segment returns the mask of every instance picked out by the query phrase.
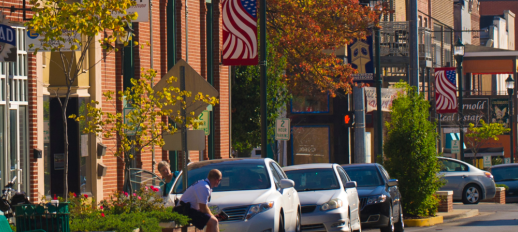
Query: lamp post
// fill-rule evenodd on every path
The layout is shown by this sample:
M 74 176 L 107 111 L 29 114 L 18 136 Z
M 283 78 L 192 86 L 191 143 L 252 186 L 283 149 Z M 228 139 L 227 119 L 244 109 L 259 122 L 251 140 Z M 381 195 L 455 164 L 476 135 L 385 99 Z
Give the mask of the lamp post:
M 512 98 L 514 91 L 514 82 L 515 82 L 511 75 L 509 75 L 505 82 L 508 91 L 509 99 L 509 126 L 511 130 L 510 133 L 510 154 L 511 154 L 510 158 L 510 162 L 514 164 L 514 159 L 513 140 L 513 96 Z
M 459 107 L 458 109 L 460 117 L 460 148 L 461 160 L 464 161 L 464 132 L 463 127 L 464 123 L 463 108 L 463 80 L 462 65 L 463 57 L 465 53 L 465 47 L 460 38 L 459 38 L 454 47 L 454 55 L 456 59 L 457 63 L 457 72 L 459 87 Z

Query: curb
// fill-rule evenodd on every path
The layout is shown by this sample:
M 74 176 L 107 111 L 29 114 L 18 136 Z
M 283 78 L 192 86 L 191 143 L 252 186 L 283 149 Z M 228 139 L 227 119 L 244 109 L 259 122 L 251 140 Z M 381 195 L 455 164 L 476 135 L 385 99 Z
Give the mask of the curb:
M 432 226 L 434 225 L 443 223 L 443 216 L 434 216 L 436 217 L 432 217 L 423 219 L 408 219 L 404 220 L 405 226 L 408 227 L 421 227 Z
M 472 210 L 467 210 L 466 212 L 458 214 L 443 215 L 443 219 L 446 220 L 452 220 L 462 218 L 471 217 L 479 215 L 479 210 L 477 209 L 470 209 Z

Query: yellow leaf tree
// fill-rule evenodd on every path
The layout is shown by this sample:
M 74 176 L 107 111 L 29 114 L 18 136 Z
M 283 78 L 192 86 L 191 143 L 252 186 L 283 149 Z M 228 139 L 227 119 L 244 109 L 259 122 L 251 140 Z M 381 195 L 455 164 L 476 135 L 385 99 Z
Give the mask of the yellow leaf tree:
M 75 115 L 70 116 L 78 121 L 85 122 L 84 133 L 93 133 L 105 139 L 112 139 L 117 141 L 117 147 L 111 151 L 113 154 L 124 162 L 126 183 L 129 183 L 129 165 L 134 156 L 147 147 L 156 145 L 163 146 L 164 142 L 163 135 L 168 134 L 174 134 L 177 130 L 172 123 L 168 124 L 165 120 L 159 120 L 157 119 L 169 117 L 171 121 L 179 125 L 185 124 L 189 127 L 197 128 L 201 124 L 195 120 L 195 117 L 188 117 L 194 112 L 188 112 L 187 116 L 183 118 L 180 112 L 173 112 L 168 106 L 180 104 L 184 110 L 187 102 L 183 99 L 192 96 L 191 91 L 181 91 L 180 88 L 170 86 L 156 91 L 152 88 L 151 81 L 156 77 L 156 73 L 154 69 L 142 70 L 142 71 L 140 79 L 131 79 L 132 87 L 128 87 L 125 91 L 120 91 L 116 94 L 119 100 L 125 99 L 133 110 L 125 115 L 119 112 L 113 113 L 95 107 L 99 102 L 93 101 L 86 106 L 87 116 L 76 117 Z M 219 103 L 218 99 L 198 92 L 194 97 L 194 102 L 199 101 L 214 105 Z M 114 92 L 109 91 L 104 93 L 104 95 L 109 103 L 116 109 L 116 100 Z M 178 81 L 176 77 L 172 76 L 167 81 L 170 83 Z
M 136 2 L 131 0 L 84 0 L 71 3 L 64 0 L 50 0 L 44 1 L 34 0 L 30 0 L 34 14 L 31 20 L 25 23 L 31 32 L 38 34 L 42 37 L 41 42 L 41 47 L 35 48 L 35 54 L 39 51 L 48 51 L 58 53 L 61 62 L 56 62 L 58 67 L 62 70 L 66 84 L 66 93 L 63 98 L 56 96 L 61 106 L 64 132 L 64 180 L 63 178 L 64 190 L 63 195 L 68 201 L 68 150 L 69 144 L 68 139 L 67 112 L 67 108 L 73 84 L 83 72 L 82 68 L 86 58 L 90 47 L 95 44 L 96 36 L 103 34 L 98 41 L 102 44 L 102 48 L 108 53 L 116 50 L 113 45 L 119 37 L 124 38 L 130 33 L 125 29 L 130 22 L 138 17 L 136 14 L 127 14 L 126 10 L 131 6 L 136 5 Z M 89 69 L 96 65 L 99 62 L 95 62 Z M 35 45 L 29 44 L 30 49 Z
M 478 126 L 472 123 L 469 123 L 469 127 L 466 134 L 466 142 L 470 149 L 472 150 L 474 159 L 474 165 L 476 162 L 476 156 L 480 149 L 481 148 L 487 145 L 488 142 L 492 140 L 495 141 L 499 140 L 498 135 L 501 135 L 510 131 L 510 128 L 505 128 L 503 124 L 497 123 L 491 123 L 487 124 L 484 120 L 481 119 Z

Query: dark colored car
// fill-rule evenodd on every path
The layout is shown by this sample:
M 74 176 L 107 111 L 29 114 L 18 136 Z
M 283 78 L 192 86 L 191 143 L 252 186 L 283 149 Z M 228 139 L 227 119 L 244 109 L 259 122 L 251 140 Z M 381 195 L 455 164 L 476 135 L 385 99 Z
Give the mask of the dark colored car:
M 518 163 L 512 163 L 510 164 L 506 164 L 496 165 L 491 168 L 491 172 L 494 178 L 495 184 L 504 184 L 510 188 L 505 192 L 506 203 L 518 202 Z
M 360 202 L 360 217 L 362 228 L 380 228 L 381 232 L 404 231 L 403 213 L 401 203 L 401 195 L 397 187 L 398 183 L 398 179 L 390 179 L 389 173 L 380 165 L 373 162 L 368 164 L 351 164 L 342 166 L 352 180 L 357 182 L 357 189 Z

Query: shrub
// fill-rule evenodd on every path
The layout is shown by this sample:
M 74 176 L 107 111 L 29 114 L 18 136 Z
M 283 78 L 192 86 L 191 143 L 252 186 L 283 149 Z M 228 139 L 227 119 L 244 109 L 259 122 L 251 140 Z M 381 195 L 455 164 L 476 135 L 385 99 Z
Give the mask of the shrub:
M 402 197 L 402 204 L 404 213 L 408 215 L 421 216 L 435 215 L 438 205 L 438 199 L 433 195 L 443 184 L 440 178 L 436 175 L 440 169 L 438 162 L 436 148 L 436 142 L 437 136 L 435 123 L 428 121 L 429 113 L 429 103 L 424 99 L 423 95 L 418 94 L 415 87 L 411 87 L 405 83 L 397 84 L 406 90 L 406 94 L 399 94 L 398 98 L 393 101 L 391 116 L 391 121 L 386 123 L 388 134 L 384 145 L 385 161 L 385 167 L 392 177 L 399 179 L 399 187 Z
M 510 189 L 509 188 L 507 185 L 503 184 L 496 184 L 496 187 L 504 187 L 506 192 Z
M 71 231 L 115 231 L 119 232 L 132 231 L 138 227 L 143 231 L 160 231 L 159 222 L 167 222 L 174 221 L 176 225 L 183 226 L 188 225 L 189 218 L 172 211 L 172 207 L 164 208 L 163 199 L 156 194 L 158 190 L 145 187 L 133 193 L 118 192 L 110 196 L 108 200 L 102 200 L 98 207 L 94 204 L 95 200 L 84 195 L 78 197 L 71 192 L 70 205 L 70 225 Z

